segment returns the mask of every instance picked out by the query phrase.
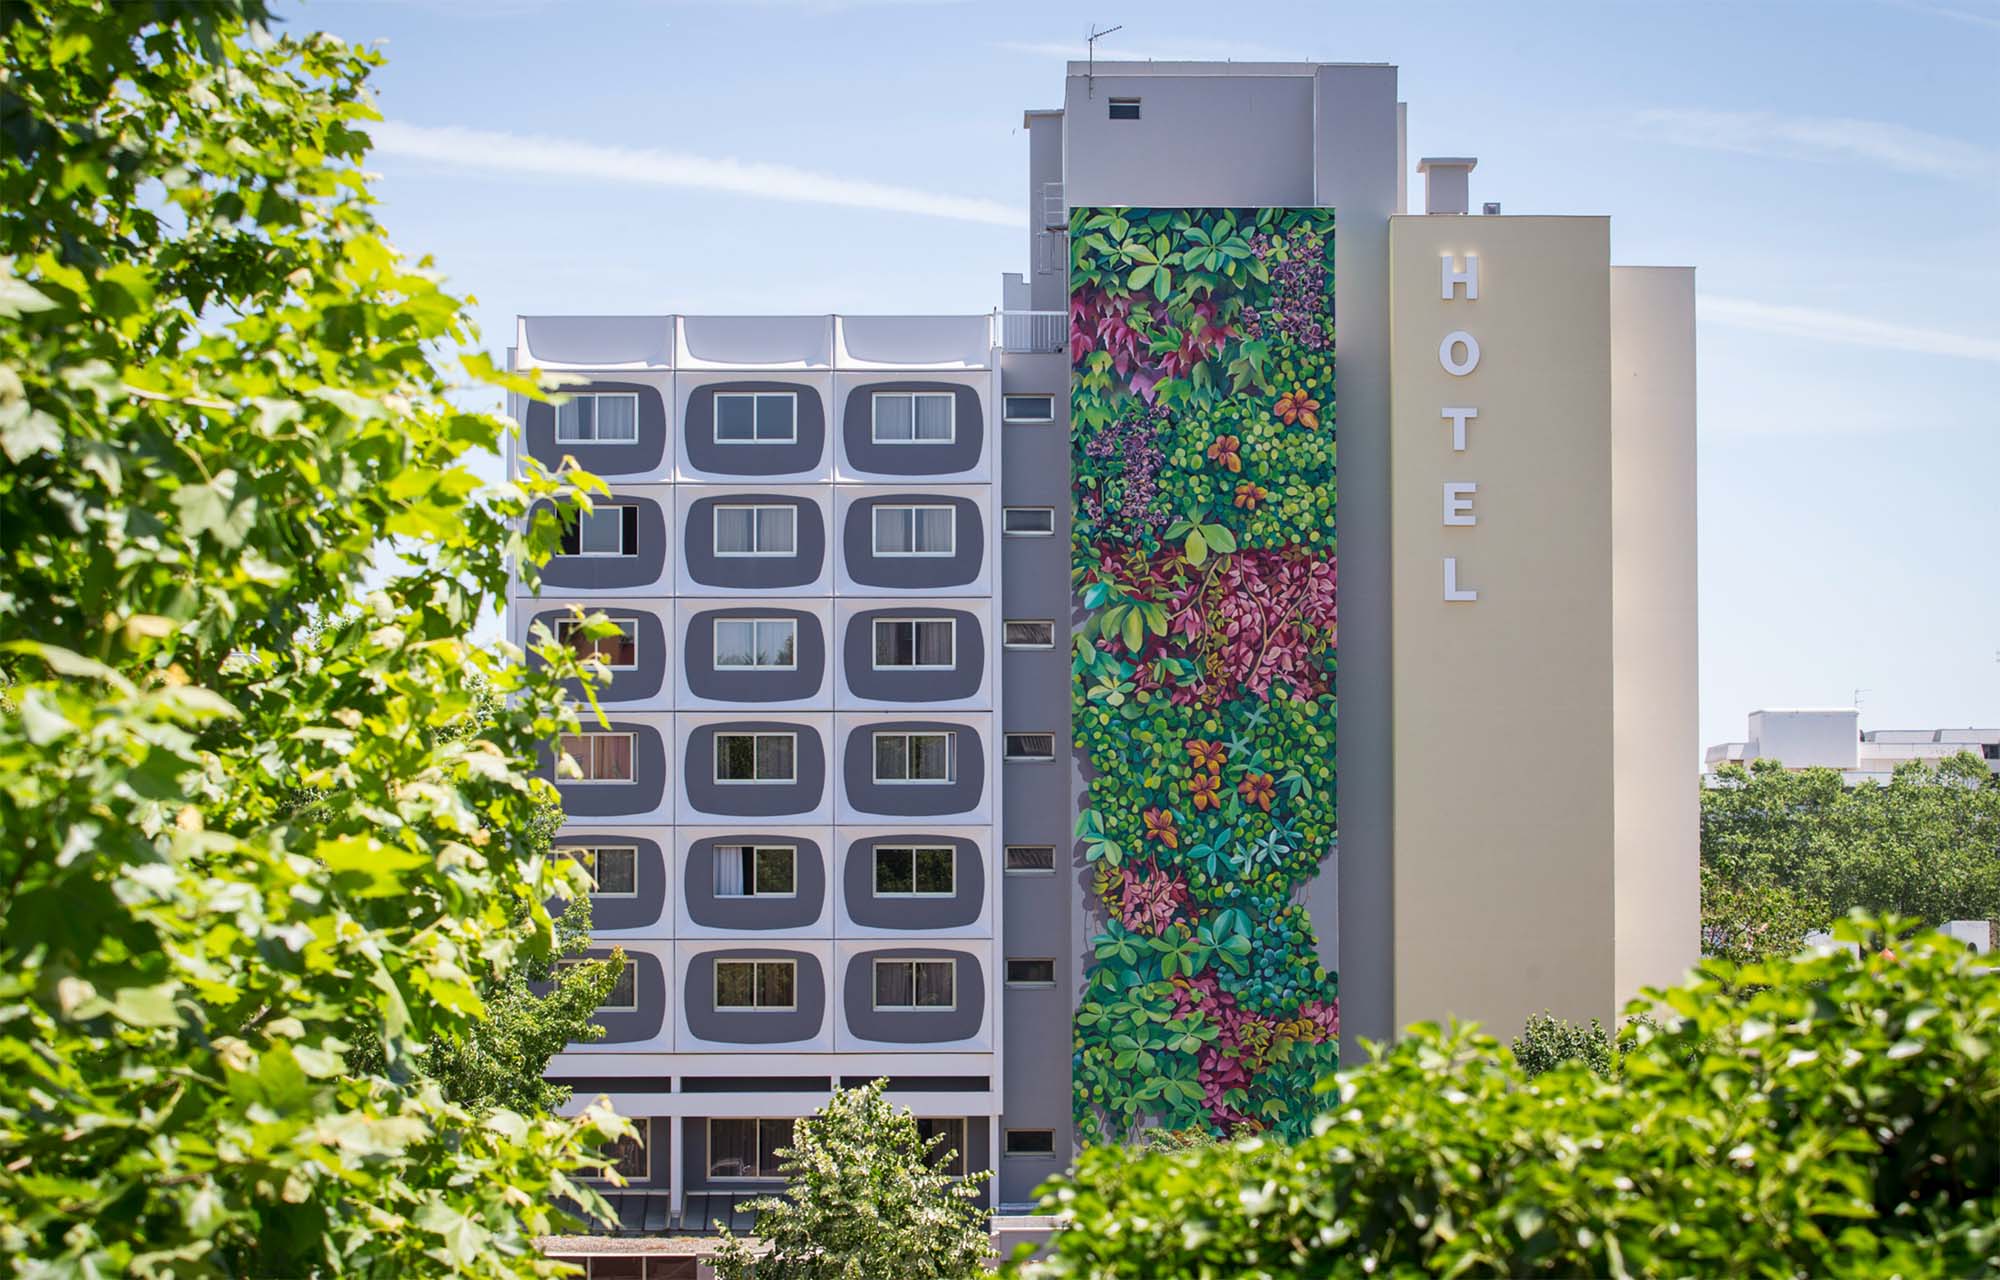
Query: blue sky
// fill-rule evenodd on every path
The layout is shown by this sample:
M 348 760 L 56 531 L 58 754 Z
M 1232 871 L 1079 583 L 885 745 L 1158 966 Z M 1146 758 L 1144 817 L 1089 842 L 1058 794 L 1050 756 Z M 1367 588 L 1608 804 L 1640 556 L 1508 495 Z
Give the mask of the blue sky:
M 288 24 L 384 44 L 377 157 L 384 217 L 400 246 L 433 255 L 498 347 L 518 312 L 972 312 L 994 306 L 1001 272 L 1025 268 L 1023 107 L 1059 106 L 1064 57 L 1081 56 L 1087 24 L 1125 26 L 1099 45 L 1105 56 L 1397 62 L 1412 154 L 1477 154 L 1473 200 L 1503 200 L 1507 211 L 1612 214 L 1614 262 L 1697 265 L 1700 308 L 1702 741 L 1741 738 L 1744 713 L 1758 706 L 1845 705 L 1860 687 L 1864 727 L 2000 724 L 2000 76 L 2000 0 L 1509 4 L 948 3 L 919 0 L 742 0 L 738 3 L 541 3 L 534 0 L 328 0 L 283 8 Z

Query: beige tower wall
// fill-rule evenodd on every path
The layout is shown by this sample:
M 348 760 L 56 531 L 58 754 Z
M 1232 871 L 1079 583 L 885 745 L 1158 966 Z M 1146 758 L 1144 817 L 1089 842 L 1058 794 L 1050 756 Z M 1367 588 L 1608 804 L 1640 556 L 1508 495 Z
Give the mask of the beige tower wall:
M 1699 948 L 1697 646 L 1694 273 L 1692 268 L 1613 267 L 1610 282 L 1613 461 L 1613 601 L 1616 804 L 1616 995 L 1621 1004 L 1645 986 L 1673 985 L 1697 961 Z
M 1390 226 L 1395 993 L 1397 1024 L 1454 1016 L 1478 1020 L 1504 1038 L 1544 1008 L 1569 1019 L 1610 1018 L 1615 1006 L 1614 494 L 1608 220 L 1601 218 L 1400 216 Z M 1442 255 L 1479 257 L 1479 299 L 1441 298 Z M 1462 377 L 1444 369 L 1439 343 L 1456 330 L 1478 341 L 1479 363 Z M 1477 484 L 1467 497 L 1473 524 L 1447 527 L 1445 485 Z M 1477 408 L 1458 453 L 1446 407 Z M 1446 600 L 1445 557 L 1456 559 L 1458 588 L 1477 592 L 1477 600 Z

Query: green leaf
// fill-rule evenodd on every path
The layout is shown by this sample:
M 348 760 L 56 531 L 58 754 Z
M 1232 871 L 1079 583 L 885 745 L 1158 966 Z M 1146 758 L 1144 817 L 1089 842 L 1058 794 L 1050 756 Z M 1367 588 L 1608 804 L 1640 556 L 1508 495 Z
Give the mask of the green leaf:
M 1184 545 L 1184 555 L 1191 564 L 1198 567 L 1206 562 L 1209 552 L 1209 544 L 1201 528 L 1196 527 L 1188 532 Z

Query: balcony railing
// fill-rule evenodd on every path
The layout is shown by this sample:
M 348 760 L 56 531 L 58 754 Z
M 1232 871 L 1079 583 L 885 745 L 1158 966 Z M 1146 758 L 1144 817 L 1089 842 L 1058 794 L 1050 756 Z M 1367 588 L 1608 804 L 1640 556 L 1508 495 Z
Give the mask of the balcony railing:
M 1064 311 L 999 311 L 1001 348 L 1009 353 L 1049 353 L 1063 351 L 1068 335 L 1068 316 Z

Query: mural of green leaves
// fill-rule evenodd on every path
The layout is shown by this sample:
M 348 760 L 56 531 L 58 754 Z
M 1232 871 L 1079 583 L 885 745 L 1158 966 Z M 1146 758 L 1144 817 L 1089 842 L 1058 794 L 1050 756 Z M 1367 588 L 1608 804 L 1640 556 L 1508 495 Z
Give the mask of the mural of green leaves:
M 1072 726 L 1087 785 L 1077 824 L 1078 849 L 1091 870 L 1096 936 L 1075 1018 L 1074 1109 L 1082 1141 L 1126 1140 L 1143 1128 L 1301 1131 L 1314 1113 L 1313 1084 L 1337 1066 L 1337 979 L 1320 965 L 1302 894 L 1336 844 L 1337 551 L 1332 209 L 1081 209 L 1072 212 L 1070 285 L 1073 497 L 1072 583 L 1082 619 L 1072 637 Z

